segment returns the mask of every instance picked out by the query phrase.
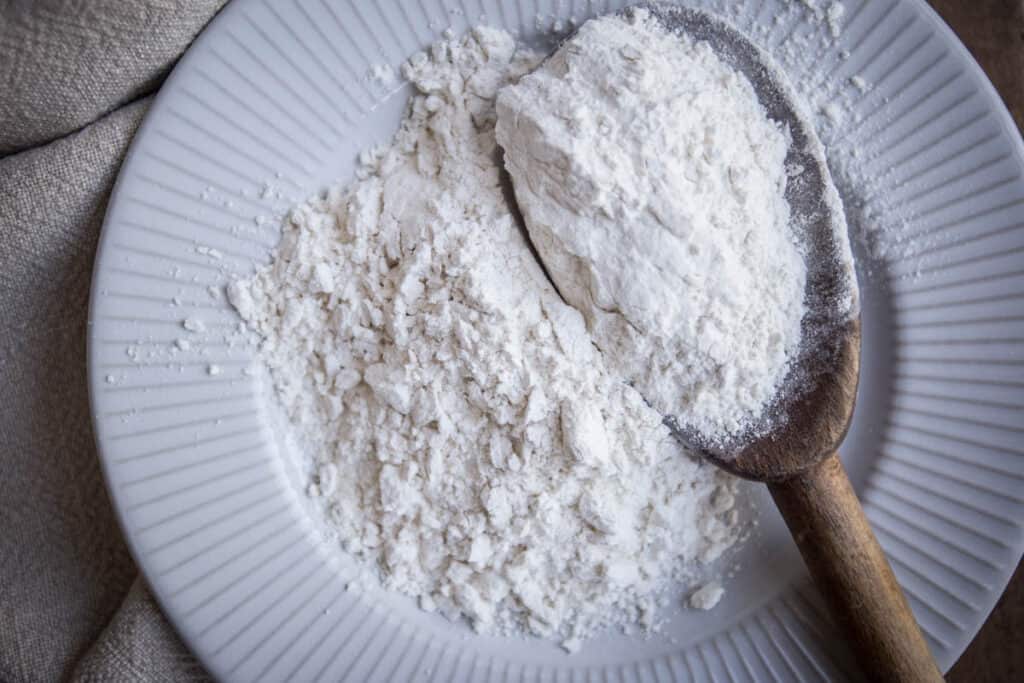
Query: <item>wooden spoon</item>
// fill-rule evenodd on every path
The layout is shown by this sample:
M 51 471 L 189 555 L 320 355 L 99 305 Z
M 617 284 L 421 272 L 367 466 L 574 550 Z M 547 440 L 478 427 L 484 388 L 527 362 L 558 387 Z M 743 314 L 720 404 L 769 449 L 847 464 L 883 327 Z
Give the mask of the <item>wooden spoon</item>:
M 738 476 L 766 483 L 800 550 L 807 567 L 870 680 L 888 682 L 943 680 L 906 600 L 873 533 L 836 453 L 847 431 L 855 403 L 859 373 L 860 322 L 844 310 L 841 297 L 850 295 L 852 273 L 840 266 L 849 247 L 840 208 L 821 148 L 811 126 L 799 115 L 791 91 L 761 52 L 743 35 L 713 17 L 697 11 L 657 4 L 645 7 L 670 29 L 709 43 L 721 60 L 748 76 L 770 118 L 788 125 L 792 139 L 786 167 L 803 169 L 789 181 L 786 194 L 794 218 L 793 225 L 807 245 L 808 279 L 805 295 L 808 311 L 803 320 L 801 353 L 787 381 L 789 388 L 778 398 L 754 436 L 729 444 L 712 444 L 697 434 L 676 432 L 681 439 L 717 465 Z

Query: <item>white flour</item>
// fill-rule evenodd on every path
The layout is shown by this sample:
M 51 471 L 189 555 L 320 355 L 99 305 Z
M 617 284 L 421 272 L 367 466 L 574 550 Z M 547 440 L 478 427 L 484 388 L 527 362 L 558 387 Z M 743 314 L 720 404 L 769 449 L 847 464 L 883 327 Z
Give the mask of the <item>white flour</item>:
M 228 288 L 228 296 L 248 325 L 262 336 L 261 355 L 271 371 L 278 396 L 311 461 L 310 493 L 323 503 L 330 526 L 348 551 L 375 564 L 385 586 L 419 598 L 421 606 L 454 617 L 465 615 L 480 632 L 556 635 L 569 650 L 607 624 L 651 623 L 659 592 L 680 581 L 695 588 L 705 570 L 738 536 L 734 480 L 683 452 L 663 426 L 660 415 L 605 365 L 578 312 L 561 302 L 530 253 L 501 190 L 495 135 L 494 94 L 536 64 L 536 56 L 516 53 L 513 39 L 504 32 L 478 28 L 463 38 L 442 42 L 410 60 L 404 74 L 419 90 L 391 146 L 365 154 L 359 180 L 293 210 L 272 264 Z
M 748 81 L 720 61 L 709 47 L 669 33 L 646 11 L 638 10 L 628 19 L 610 16 L 588 22 L 540 68 L 499 95 L 497 133 L 531 237 L 562 296 L 585 315 L 593 337 L 620 376 L 628 378 L 654 407 L 708 438 L 734 436 L 756 418 L 776 393 L 799 346 L 806 270 L 785 200 L 787 133 L 767 117 Z

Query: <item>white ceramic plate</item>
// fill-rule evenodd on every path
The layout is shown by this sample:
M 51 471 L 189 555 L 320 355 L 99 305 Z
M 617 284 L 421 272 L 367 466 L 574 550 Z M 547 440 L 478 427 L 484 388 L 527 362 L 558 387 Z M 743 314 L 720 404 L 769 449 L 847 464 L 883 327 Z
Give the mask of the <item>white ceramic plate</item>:
M 252 353 L 223 339 L 238 320 L 216 289 L 232 273 L 246 273 L 276 240 L 275 224 L 253 220 L 352 172 L 354 153 L 393 134 L 409 92 L 405 85 L 388 92 L 365 77 L 374 63 L 397 65 L 452 25 L 456 31 L 481 22 L 513 29 L 528 39 L 560 19 L 582 19 L 620 6 L 619 1 L 362 0 L 235 0 L 201 36 L 164 85 L 131 148 L 108 211 L 93 284 L 89 358 L 95 426 L 110 490 L 131 548 L 167 613 L 209 670 L 223 680 L 407 680 L 425 673 L 434 680 L 571 681 L 837 679 L 850 667 L 781 524 L 759 488 L 751 491 L 763 519 L 759 533 L 739 554 L 740 568 L 723 603 L 711 614 L 674 614 L 665 635 L 645 639 L 609 633 L 570 658 L 549 642 L 473 637 L 467 628 L 420 612 L 403 597 L 345 592 L 352 569 L 338 549 L 320 542 L 314 518 L 296 491 L 302 483 L 261 373 L 245 374 Z M 795 82 L 850 109 L 845 125 L 821 125 L 830 154 L 859 153 L 842 188 L 849 206 L 889 204 L 875 225 L 884 238 L 905 237 L 895 256 L 871 262 L 864 287 L 864 366 L 858 411 L 843 454 L 871 519 L 943 669 L 950 667 L 988 615 L 1024 549 L 1024 419 L 1024 237 L 1021 139 L 993 90 L 947 27 L 919 0 L 848 0 L 838 39 L 799 2 L 691 2 L 718 10 L 778 57 Z M 186 317 L 204 322 L 205 333 L 182 329 Z M 864 93 L 850 79 L 857 74 L 872 86 Z M 191 341 L 190 350 L 174 349 L 177 338 Z

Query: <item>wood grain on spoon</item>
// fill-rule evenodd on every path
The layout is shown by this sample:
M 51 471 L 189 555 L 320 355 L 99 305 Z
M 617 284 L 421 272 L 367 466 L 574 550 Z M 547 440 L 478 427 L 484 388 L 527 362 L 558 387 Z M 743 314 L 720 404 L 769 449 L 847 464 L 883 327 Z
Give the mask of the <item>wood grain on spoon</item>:
M 767 485 L 788 526 L 806 564 L 841 631 L 848 635 L 859 664 L 869 680 L 889 682 L 908 681 L 941 681 L 942 677 L 895 577 L 872 531 L 840 461 L 832 454 L 800 475 Z

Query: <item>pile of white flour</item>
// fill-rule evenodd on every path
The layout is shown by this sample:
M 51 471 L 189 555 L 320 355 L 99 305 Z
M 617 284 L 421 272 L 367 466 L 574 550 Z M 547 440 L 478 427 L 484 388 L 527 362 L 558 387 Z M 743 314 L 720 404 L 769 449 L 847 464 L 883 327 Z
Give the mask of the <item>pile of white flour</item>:
M 652 405 L 712 441 L 736 435 L 757 419 L 778 390 L 800 345 L 806 268 L 785 197 L 788 133 L 767 116 L 748 80 L 720 61 L 708 45 L 667 32 L 646 10 L 636 10 L 629 19 L 611 16 L 589 21 L 541 67 L 499 95 L 497 134 L 530 235 L 561 295 L 584 314 L 591 334 L 615 373 L 629 380 Z
M 650 623 L 659 593 L 678 580 L 696 587 L 712 562 L 739 537 L 734 480 L 683 452 L 639 393 L 622 381 L 593 343 L 580 313 L 563 303 L 547 282 L 514 220 L 499 183 L 500 153 L 494 134 L 496 92 L 537 65 L 537 56 L 518 52 L 510 35 L 480 27 L 460 39 L 450 39 L 411 59 L 404 74 L 419 91 L 391 145 L 365 155 L 358 181 L 293 209 L 272 264 L 229 286 L 229 298 L 250 327 L 262 336 L 261 353 L 292 425 L 312 460 L 310 492 L 323 503 L 330 524 L 347 550 L 375 564 L 386 587 L 418 597 L 421 606 L 454 617 L 465 615 L 482 632 L 551 634 L 572 650 L 582 639 L 611 624 Z M 698 604 L 709 608 L 721 593 L 713 589 Z

